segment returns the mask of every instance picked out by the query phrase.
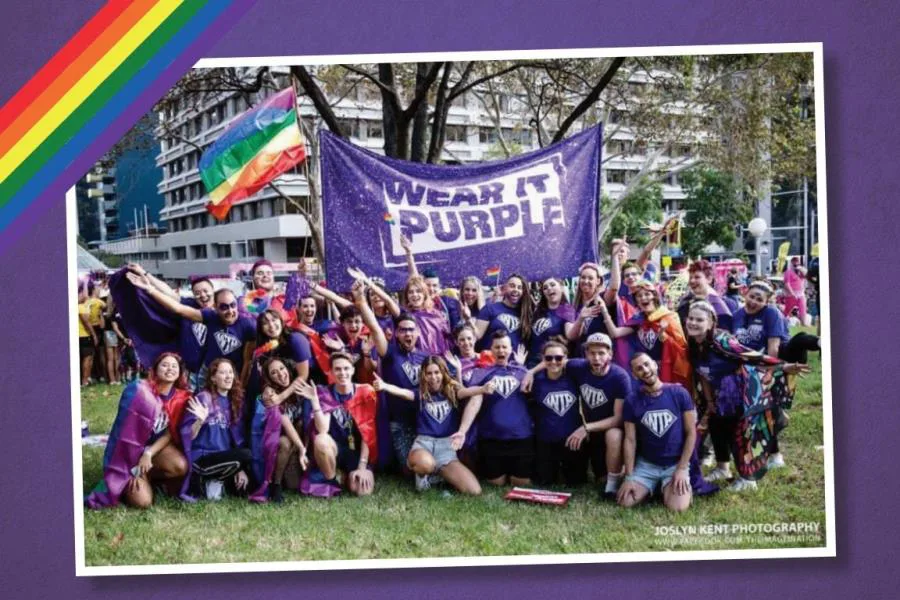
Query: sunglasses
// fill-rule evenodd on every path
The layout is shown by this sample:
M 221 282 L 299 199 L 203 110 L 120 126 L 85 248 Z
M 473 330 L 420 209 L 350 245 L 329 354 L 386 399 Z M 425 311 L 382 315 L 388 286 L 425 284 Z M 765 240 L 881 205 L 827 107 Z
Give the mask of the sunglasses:
M 400 333 L 408 333 L 415 332 L 417 328 L 413 327 L 399 327 L 401 328 L 397 328 L 397 332 Z
M 237 303 L 235 302 L 231 302 L 233 303 L 219 303 L 218 306 L 218 310 L 223 311 L 231 310 L 237 308 Z
M 544 360 L 547 362 L 561 362 L 566 358 L 562 355 L 546 355 L 548 356 L 544 356 Z

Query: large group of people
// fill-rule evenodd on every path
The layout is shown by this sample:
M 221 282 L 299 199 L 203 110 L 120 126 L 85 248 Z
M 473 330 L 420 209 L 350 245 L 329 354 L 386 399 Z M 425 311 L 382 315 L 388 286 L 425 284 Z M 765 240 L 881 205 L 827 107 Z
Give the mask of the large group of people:
M 778 440 L 793 395 L 794 375 L 806 372 L 807 353 L 818 348 L 818 338 L 803 332 L 791 337 L 783 314 L 773 306 L 774 289 L 763 279 L 721 295 L 715 290 L 712 265 L 703 259 L 688 265 L 688 293 L 670 298 L 647 259 L 658 236 L 631 263 L 627 243 L 616 239 L 611 250 L 609 275 L 596 263 L 582 264 L 571 301 L 563 278 L 549 277 L 533 284 L 523 274 L 511 273 L 490 290 L 475 276 L 465 277 L 456 289 L 444 289 L 435 270 L 418 271 L 409 240 L 404 240 L 409 272 L 407 283 L 395 297 L 378 278 L 351 268 L 354 285 L 344 296 L 308 279 L 301 268 L 279 292 L 271 263 L 262 259 L 253 266 L 251 288 L 241 296 L 202 277 L 192 280 L 188 299 L 134 263 L 112 277 L 108 304 L 92 300 L 92 285 L 83 286 L 79 309 L 83 372 L 89 373 L 105 309 L 116 341 L 131 348 L 138 312 L 114 310 L 118 290 L 174 320 L 174 349 L 147 360 L 147 374 L 126 385 L 105 453 L 103 480 L 85 499 L 92 509 L 118 504 L 147 507 L 157 492 L 190 502 L 238 494 L 256 502 L 283 502 L 285 490 L 326 498 L 345 492 L 362 497 L 376 491 L 376 476 L 406 477 L 418 491 L 441 485 L 475 497 L 483 485 L 582 486 L 593 480 L 601 497 L 630 508 L 657 494 L 671 511 L 688 510 L 694 496 L 712 492 L 731 479 L 730 490 L 753 490 L 767 470 L 786 465 Z

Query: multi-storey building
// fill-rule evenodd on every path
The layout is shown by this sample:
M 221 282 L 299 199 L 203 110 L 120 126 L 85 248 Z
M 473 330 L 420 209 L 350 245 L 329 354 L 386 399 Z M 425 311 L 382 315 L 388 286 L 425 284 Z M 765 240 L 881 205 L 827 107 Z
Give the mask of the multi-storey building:
M 96 247 L 107 240 L 116 236 L 119 230 L 119 217 L 118 212 L 119 204 L 116 191 L 116 172 L 114 168 L 104 168 L 98 164 L 93 169 L 77 182 L 75 187 L 79 234 L 82 239 L 91 247 Z

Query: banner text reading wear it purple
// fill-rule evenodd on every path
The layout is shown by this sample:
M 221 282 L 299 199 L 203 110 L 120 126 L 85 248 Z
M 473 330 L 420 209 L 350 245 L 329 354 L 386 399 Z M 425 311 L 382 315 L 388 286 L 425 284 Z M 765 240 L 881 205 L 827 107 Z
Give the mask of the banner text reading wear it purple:
M 550 147 L 504 161 L 463 165 L 430 165 L 382 157 L 359 148 L 325 131 L 320 136 L 327 285 L 344 292 L 353 284 L 345 269 L 351 266 L 384 278 L 388 289 L 397 290 L 406 284 L 407 268 L 400 235 L 409 236 L 418 267 L 435 269 L 448 287 L 468 275 L 484 276 L 486 269 L 500 264 L 504 276 L 516 272 L 536 281 L 551 276 L 569 277 L 583 262 L 596 261 L 600 148 L 601 132 L 598 126 Z

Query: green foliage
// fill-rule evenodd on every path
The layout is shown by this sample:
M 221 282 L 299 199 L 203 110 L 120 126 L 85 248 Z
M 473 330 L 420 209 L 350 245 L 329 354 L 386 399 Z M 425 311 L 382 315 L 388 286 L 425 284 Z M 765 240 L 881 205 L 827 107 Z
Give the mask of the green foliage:
M 626 237 L 631 244 L 643 246 L 650 240 L 645 227 L 650 223 L 658 223 L 662 221 L 662 186 L 658 183 L 649 183 L 631 191 L 623 200 L 621 209 L 615 215 L 602 240 L 603 248 L 609 248 L 612 240 Z M 604 194 L 601 200 L 601 220 L 607 215 L 612 202 L 610 198 Z
M 825 526 L 825 495 L 821 367 L 818 352 L 810 356 L 811 374 L 799 381 L 789 426 L 779 437 L 788 467 L 768 473 L 755 492 L 743 494 L 723 493 L 695 500 L 689 511 L 674 516 L 657 501 L 629 511 L 598 499 L 594 485 L 574 489 L 570 505 L 563 509 L 506 502 L 503 498 L 507 488 L 485 488 L 482 498 L 470 498 L 435 490 L 417 495 L 411 482 L 377 474 L 375 495 L 362 499 L 346 497 L 328 501 L 301 497 L 287 490 L 284 505 L 251 505 L 244 500 L 229 498 L 217 503 L 203 502 L 192 505 L 161 498 L 146 512 L 123 508 L 84 512 L 85 561 L 90 566 L 377 558 L 392 558 L 701 550 L 750 548 L 823 547 Z M 798 542 L 775 537 L 713 535 L 692 537 L 656 535 L 655 526 L 760 523 L 818 522 L 820 537 Z M 94 385 L 82 390 L 80 418 L 88 420 L 92 433 L 107 431 L 114 418 L 121 386 Z M 88 492 L 101 478 L 102 448 L 83 448 L 83 491 Z
M 682 231 L 682 250 L 688 256 L 698 256 L 708 244 L 716 243 L 728 249 L 736 240 L 736 226 L 746 223 L 752 216 L 753 212 L 752 200 L 745 196 L 731 175 L 706 167 L 698 167 L 685 171 L 680 176 L 680 181 L 687 197 L 681 204 L 687 213 Z

